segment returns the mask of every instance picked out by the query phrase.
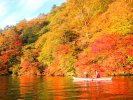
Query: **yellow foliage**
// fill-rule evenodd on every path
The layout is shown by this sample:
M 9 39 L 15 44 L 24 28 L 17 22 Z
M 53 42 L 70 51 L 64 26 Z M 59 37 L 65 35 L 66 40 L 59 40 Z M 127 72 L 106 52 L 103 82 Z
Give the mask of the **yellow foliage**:
M 92 22 L 91 27 L 91 28 L 90 32 L 98 34 L 99 33 L 114 33 L 112 32 L 117 33 L 126 34 L 131 32 L 133 31 L 132 18 L 133 15 L 131 7 L 127 4 L 129 3 L 125 3 L 127 2 L 123 0 L 116 0 L 116 1 L 110 4 L 106 12 L 97 16 L 96 17 Z

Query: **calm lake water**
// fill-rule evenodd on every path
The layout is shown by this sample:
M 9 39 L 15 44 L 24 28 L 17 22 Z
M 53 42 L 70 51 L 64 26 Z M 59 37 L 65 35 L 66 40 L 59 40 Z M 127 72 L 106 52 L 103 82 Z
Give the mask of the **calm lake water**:
M 8 76 L 0 76 L 0 100 L 97 100 L 133 100 L 133 77 L 114 77 L 112 81 L 108 81 L 90 82 L 74 82 L 72 79 L 72 77 L 56 77 L 32 76 L 22 76 L 18 77 Z

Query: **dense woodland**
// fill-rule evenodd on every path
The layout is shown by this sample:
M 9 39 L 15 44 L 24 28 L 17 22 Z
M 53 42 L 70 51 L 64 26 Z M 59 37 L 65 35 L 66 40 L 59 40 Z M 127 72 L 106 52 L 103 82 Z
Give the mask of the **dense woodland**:
M 0 75 L 10 75 L 8 74 L 17 75 L 66 75 L 64 76 L 73 75 L 82 76 L 83 71 L 87 71 L 90 76 L 93 75 L 94 71 L 99 70 L 102 76 L 111 75 L 133 75 L 133 6 L 132 8 L 133 2 L 132 0 L 68 0 L 60 6 L 54 6 L 50 13 L 46 15 L 45 14 L 41 14 L 36 18 L 29 21 L 25 20 L 26 19 L 22 20 L 14 26 L 10 26 L 0 31 Z

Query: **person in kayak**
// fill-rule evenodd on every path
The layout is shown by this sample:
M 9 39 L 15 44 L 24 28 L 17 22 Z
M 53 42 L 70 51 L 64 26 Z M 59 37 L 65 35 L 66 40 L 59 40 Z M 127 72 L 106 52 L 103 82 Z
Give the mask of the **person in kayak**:
M 95 78 L 100 78 L 100 74 L 96 69 L 95 72 Z
M 87 78 L 88 77 L 88 73 L 86 72 L 84 72 L 83 75 L 84 78 Z

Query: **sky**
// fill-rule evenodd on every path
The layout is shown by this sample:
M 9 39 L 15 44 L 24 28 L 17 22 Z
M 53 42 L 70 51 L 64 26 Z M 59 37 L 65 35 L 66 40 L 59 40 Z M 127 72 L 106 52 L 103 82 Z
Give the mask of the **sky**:
M 0 28 L 2 28 L 2 30 L 5 26 L 10 25 L 14 25 L 20 21 L 21 20 L 25 19 L 29 20 L 33 18 L 38 16 L 41 13 L 45 13 L 45 14 L 49 13 L 54 4 L 56 4 L 58 6 L 67 0 L 0 0 Z

